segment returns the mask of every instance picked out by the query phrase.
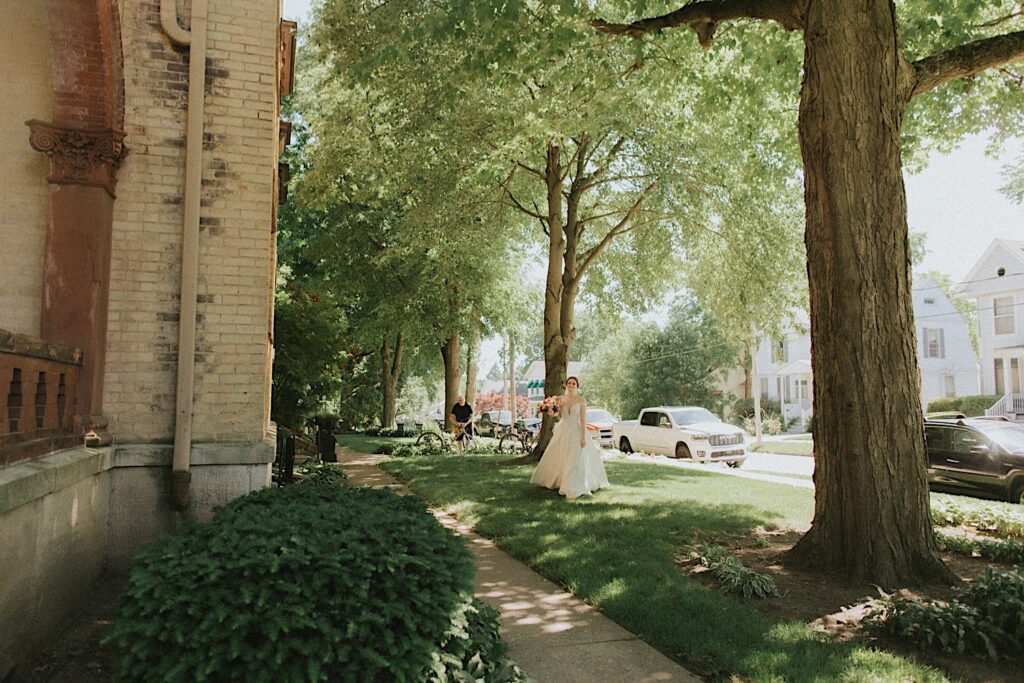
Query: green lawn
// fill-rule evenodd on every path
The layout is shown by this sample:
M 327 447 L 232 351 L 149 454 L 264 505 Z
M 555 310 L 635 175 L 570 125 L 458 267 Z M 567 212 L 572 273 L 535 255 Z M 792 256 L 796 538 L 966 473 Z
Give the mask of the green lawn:
M 387 444 L 414 443 L 416 437 L 391 437 L 369 436 L 358 434 L 349 434 L 337 436 L 337 445 L 348 448 L 359 452 L 373 454 L 380 445 Z
M 613 488 L 576 501 L 566 501 L 553 492 L 529 485 L 530 467 L 496 466 L 500 457 L 412 458 L 386 461 L 381 466 L 407 483 L 419 496 L 473 524 L 481 534 L 496 539 L 499 545 L 698 673 L 722 679 L 737 673 L 759 681 L 945 680 L 941 674 L 890 654 L 836 643 L 802 623 L 773 621 L 740 601 L 688 579 L 676 565 L 675 557 L 691 539 L 752 532 L 758 526 L 807 526 L 813 513 L 813 494 L 811 490 L 685 469 L 613 460 L 606 463 Z
M 779 441 L 762 442 L 761 446 L 751 446 L 749 451 L 756 452 L 762 452 L 788 455 L 813 456 L 813 442 L 808 438 L 795 438 Z

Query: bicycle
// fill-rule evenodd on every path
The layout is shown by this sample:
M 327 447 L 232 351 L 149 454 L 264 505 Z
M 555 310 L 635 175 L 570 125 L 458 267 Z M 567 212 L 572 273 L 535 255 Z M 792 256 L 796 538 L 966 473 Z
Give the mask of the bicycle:
M 467 432 L 457 424 L 453 428 L 454 433 L 450 434 L 439 429 L 436 431 L 425 431 L 416 439 L 415 446 L 419 447 L 421 446 L 442 451 L 446 453 L 451 451 L 459 435 L 463 435 L 463 452 L 472 451 L 476 446 L 476 442 L 473 429 Z
M 499 452 L 504 453 L 527 453 L 531 452 L 536 444 L 537 439 L 537 435 L 525 428 L 524 424 L 520 423 L 510 428 L 506 433 L 501 436 L 498 447 Z

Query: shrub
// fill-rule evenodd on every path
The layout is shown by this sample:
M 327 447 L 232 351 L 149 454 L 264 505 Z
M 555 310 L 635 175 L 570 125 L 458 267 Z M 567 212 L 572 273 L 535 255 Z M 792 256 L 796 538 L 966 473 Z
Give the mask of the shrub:
M 933 523 L 938 526 L 948 526 L 952 527 L 969 526 L 983 533 L 1003 538 L 1024 539 L 1024 515 L 1009 513 L 1002 509 L 992 506 L 986 506 L 980 509 L 968 509 L 951 502 L 937 501 L 932 504 L 931 509 Z
M 504 658 L 504 646 L 498 638 L 494 612 L 472 598 L 473 559 L 460 540 L 442 526 L 415 500 L 387 491 L 306 483 L 297 486 L 265 489 L 243 497 L 218 510 L 210 524 L 189 526 L 181 534 L 165 536 L 138 554 L 109 641 L 114 646 L 117 677 L 121 680 L 200 681 L 206 680 L 285 681 L 463 681 L 470 677 L 514 681 L 515 670 Z
M 378 445 L 374 451 L 374 454 L 380 454 L 389 455 L 393 453 L 396 448 L 396 444 L 386 443 Z
M 762 411 L 762 433 L 770 435 L 778 435 L 785 431 L 790 423 L 779 415 Z M 743 428 L 750 434 L 755 434 L 755 426 L 753 416 L 751 416 L 743 419 Z
M 370 427 L 365 430 L 364 433 L 367 436 L 379 436 L 382 431 L 380 427 Z
M 740 398 L 731 405 L 730 418 L 736 420 L 738 425 L 745 418 L 753 418 L 754 412 L 754 398 Z M 781 413 L 781 408 L 779 403 L 770 399 L 762 398 L 760 402 L 761 404 L 762 416 L 766 413 Z
M 391 437 L 396 436 L 398 432 L 397 428 L 387 427 L 379 429 L 378 435 L 382 437 Z
M 1020 658 L 1024 649 L 1024 575 L 1017 569 L 1006 572 L 996 572 L 988 567 L 984 576 L 957 590 L 952 600 L 946 603 L 940 601 L 903 599 L 883 594 L 882 607 L 869 613 L 868 624 L 877 629 L 912 640 L 923 649 L 936 649 L 988 658 L 994 660 L 1001 658 Z
M 1024 542 L 1015 539 L 1003 540 L 976 538 L 970 538 L 962 536 L 953 536 L 937 533 L 936 537 L 938 546 L 940 550 L 954 553 L 971 557 L 978 557 L 993 561 L 1018 564 L 1024 562 Z
M 926 413 L 945 412 L 959 412 L 969 417 L 974 416 L 984 415 L 985 411 L 998 401 L 1002 397 L 998 395 L 976 395 L 960 397 L 947 397 L 935 399 L 928 403 Z
M 307 460 L 298 467 L 298 472 L 302 475 L 303 481 L 310 481 L 326 483 L 339 483 L 347 478 L 346 473 L 339 467 L 321 461 Z

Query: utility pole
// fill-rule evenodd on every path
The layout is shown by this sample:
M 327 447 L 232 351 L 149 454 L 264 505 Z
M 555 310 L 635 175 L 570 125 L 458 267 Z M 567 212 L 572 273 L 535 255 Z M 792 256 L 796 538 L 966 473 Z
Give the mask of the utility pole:
M 757 362 L 758 342 L 757 331 L 754 323 L 752 321 L 752 339 L 749 352 L 751 360 L 751 379 L 754 409 L 755 445 L 760 447 L 762 443 L 761 396 Z
M 510 396 L 511 426 L 515 425 L 517 421 L 516 396 L 515 357 L 514 332 L 510 330 L 509 335 L 509 366 L 510 384 L 509 382 Z

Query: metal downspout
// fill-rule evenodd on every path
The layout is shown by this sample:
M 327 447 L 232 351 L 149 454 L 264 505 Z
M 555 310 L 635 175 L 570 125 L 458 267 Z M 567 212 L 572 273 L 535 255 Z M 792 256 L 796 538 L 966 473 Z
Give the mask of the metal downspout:
M 192 0 L 190 28 L 187 32 L 177 22 L 176 0 L 160 0 L 161 27 L 174 43 L 189 46 L 189 76 L 187 102 L 185 187 L 177 371 L 175 434 L 171 476 L 171 503 L 176 510 L 184 510 L 189 506 L 191 477 L 190 464 L 196 323 L 196 307 L 198 268 L 199 219 L 200 212 L 206 52 L 208 0 Z

